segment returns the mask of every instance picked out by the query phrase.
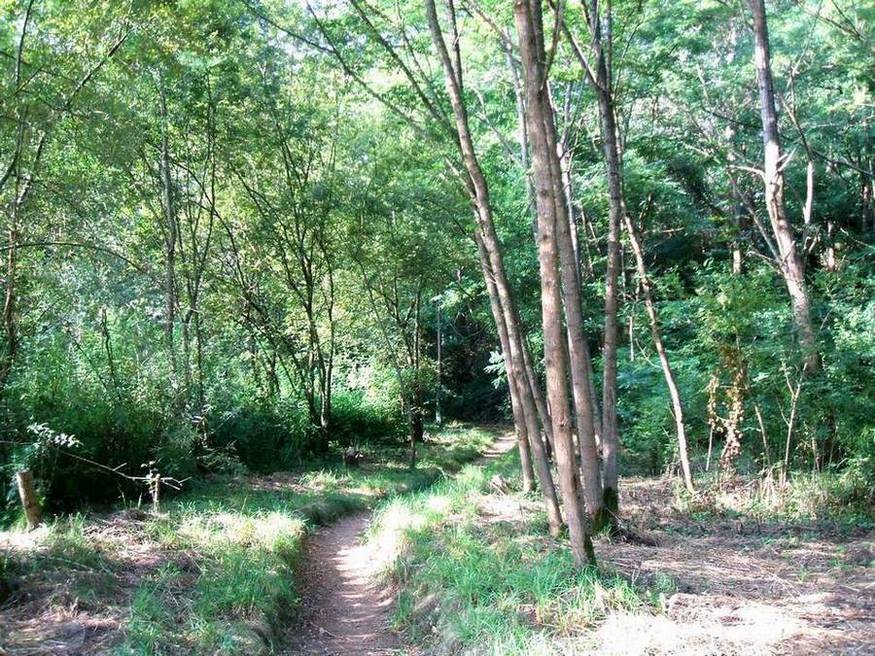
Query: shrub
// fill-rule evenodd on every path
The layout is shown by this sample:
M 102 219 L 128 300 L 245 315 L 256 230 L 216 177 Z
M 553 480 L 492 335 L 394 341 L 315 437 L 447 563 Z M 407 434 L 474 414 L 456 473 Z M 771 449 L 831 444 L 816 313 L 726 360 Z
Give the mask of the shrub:
M 368 399 L 364 393 L 357 391 L 347 391 L 335 394 L 332 405 L 331 426 L 331 437 L 343 446 L 365 442 L 379 441 L 388 438 L 395 438 L 403 436 L 406 429 L 403 418 L 396 413 L 388 406 L 375 403 Z

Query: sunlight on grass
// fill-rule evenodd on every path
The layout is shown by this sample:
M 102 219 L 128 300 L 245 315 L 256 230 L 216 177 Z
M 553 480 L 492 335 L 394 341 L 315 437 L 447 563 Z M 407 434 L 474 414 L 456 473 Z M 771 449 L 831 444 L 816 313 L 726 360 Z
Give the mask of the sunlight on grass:
M 515 482 L 515 454 L 509 454 L 489 466 L 465 466 L 457 476 L 422 493 L 387 502 L 378 511 L 369 537 L 384 557 L 384 573 L 402 589 L 394 622 L 415 638 L 433 643 L 436 653 L 486 653 L 503 655 L 558 654 L 562 641 L 601 623 L 612 612 L 654 612 L 647 594 L 616 574 L 592 569 L 576 571 L 569 551 L 544 539 L 541 512 L 535 512 L 514 524 L 503 516 L 487 520 L 480 512 L 480 505 L 489 495 L 487 480 L 497 472 Z
M 437 518 L 458 509 L 459 491 L 445 482 L 445 476 L 458 471 L 495 437 L 492 431 L 455 426 L 434 435 L 420 447 L 420 466 L 412 471 L 406 464 L 406 449 L 381 454 L 375 450 L 361 467 L 349 468 L 339 464 L 295 475 L 282 473 L 266 477 L 240 476 L 194 482 L 184 494 L 163 501 L 159 512 L 134 507 L 95 517 L 76 515 L 57 520 L 32 533 L 14 535 L 15 555 L 0 557 L 0 575 L 5 578 L 39 577 L 58 588 L 49 599 L 61 616 L 66 608 L 88 606 L 118 624 L 112 653 L 128 655 L 179 654 L 246 656 L 268 653 L 279 638 L 277 628 L 290 621 L 299 602 L 294 577 L 308 532 L 349 513 L 370 508 L 382 500 L 381 514 L 388 537 L 405 539 L 409 532 L 423 530 Z M 387 542 L 384 554 L 397 554 L 402 546 Z M 422 491 L 430 486 L 446 491 L 430 497 Z M 411 498 L 430 499 L 421 509 L 411 502 Z M 475 481 L 477 468 L 470 468 L 462 476 Z
M 300 477 L 300 483 L 305 487 L 319 491 L 333 491 L 339 488 L 341 484 L 347 482 L 349 478 L 335 471 L 319 470 L 321 471 L 307 472 Z

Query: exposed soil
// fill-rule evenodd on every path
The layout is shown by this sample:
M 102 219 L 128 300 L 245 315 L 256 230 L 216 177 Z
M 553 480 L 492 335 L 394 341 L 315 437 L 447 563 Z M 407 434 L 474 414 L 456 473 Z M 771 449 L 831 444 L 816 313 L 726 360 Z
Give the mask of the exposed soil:
M 667 593 L 667 614 L 655 617 L 613 615 L 600 631 L 601 645 L 623 644 L 623 654 L 770 655 L 859 655 L 875 653 L 875 535 L 865 530 L 849 532 L 827 522 L 795 524 L 768 524 L 746 519 L 707 520 L 700 523 L 671 508 L 671 488 L 664 479 L 634 479 L 623 481 L 624 512 L 634 530 L 656 540 L 656 546 L 619 542 L 603 542 L 596 547 L 604 563 L 643 583 L 667 583 L 677 591 Z
M 308 541 L 306 558 L 302 566 L 302 599 L 300 619 L 289 631 L 286 654 L 313 656 L 381 656 L 412 653 L 409 649 L 403 649 L 400 638 L 390 630 L 389 624 L 393 595 L 374 582 L 374 563 L 378 561 L 361 538 L 369 520 L 370 513 L 358 513 L 339 520 L 335 524 L 318 530 Z
M 141 582 L 161 565 L 171 561 L 175 555 L 163 551 L 159 545 L 145 536 L 142 529 L 143 512 L 133 510 L 118 512 L 95 519 L 86 529 L 88 539 L 99 546 L 101 559 L 87 564 L 77 563 L 55 555 L 44 543 L 48 528 L 42 527 L 31 533 L 0 533 L 0 557 L 29 554 L 43 559 L 43 566 L 20 581 L 16 581 L 9 597 L 0 603 L 0 656 L 87 656 L 111 653 L 118 641 L 135 590 Z

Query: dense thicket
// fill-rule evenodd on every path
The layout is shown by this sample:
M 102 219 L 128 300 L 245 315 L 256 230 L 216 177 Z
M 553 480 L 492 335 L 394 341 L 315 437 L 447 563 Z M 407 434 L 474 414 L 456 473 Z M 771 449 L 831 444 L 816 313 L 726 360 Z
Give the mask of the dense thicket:
M 868 494 L 875 455 L 873 239 L 875 232 L 874 7 L 864 0 L 742 2 L 560 2 L 468 0 L 301 2 L 230 0 L 100 2 L 16 0 L 0 7 L 0 200 L 3 240 L 2 483 L 13 508 L 12 472 L 33 468 L 43 496 L 57 504 L 137 492 L 128 478 L 154 471 L 180 479 L 211 471 L 285 468 L 329 447 L 384 436 L 422 440 L 425 422 L 436 418 L 512 417 L 519 435 L 526 486 L 540 485 L 553 529 L 579 515 L 581 549 L 590 523 L 617 509 L 616 466 L 654 471 L 681 466 L 688 444 L 692 470 L 768 471 L 785 480 L 790 470 L 840 470 L 854 493 Z M 549 460 L 559 465 L 555 492 Z

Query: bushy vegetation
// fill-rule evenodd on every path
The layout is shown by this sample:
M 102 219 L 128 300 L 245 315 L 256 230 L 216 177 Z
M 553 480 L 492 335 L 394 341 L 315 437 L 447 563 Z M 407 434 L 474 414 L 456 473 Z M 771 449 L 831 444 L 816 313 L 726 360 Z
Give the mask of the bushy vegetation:
M 865 366 L 873 346 L 871 273 L 852 263 L 842 274 L 847 285 L 838 286 L 824 277 L 818 281 L 827 283 L 819 312 L 824 318 L 824 370 L 815 377 L 803 376 L 791 336 L 783 336 L 789 310 L 780 302 L 781 291 L 768 266 L 753 266 L 743 278 L 731 278 L 709 264 L 688 266 L 664 274 L 666 288 L 677 283 L 679 273 L 692 282 L 674 289 L 675 298 L 665 300 L 660 307 L 672 359 L 681 384 L 697 467 L 706 468 L 709 433 L 713 441 L 710 466 L 717 469 L 728 425 L 741 436 L 743 451 L 735 466 L 744 474 L 780 466 L 805 472 L 849 470 L 847 480 L 873 480 L 873 435 L 871 398 L 863 392 L 871 383 L 870 367 Z M 634 346 L 621 349 L 620 384 L 625 402 L 621 403 L 627 472 L 662 472 L 676 461 L 676 445 L 670 437 L 674 425 L 667 396 L 646 346 L 648 335 L 643 309 L 631 304 L 626 311 L 636 327 Z M 742 412 L 732 419 L 731 398 L 738 398 Z M 854 484 L 847 493 L 857 495 Z

